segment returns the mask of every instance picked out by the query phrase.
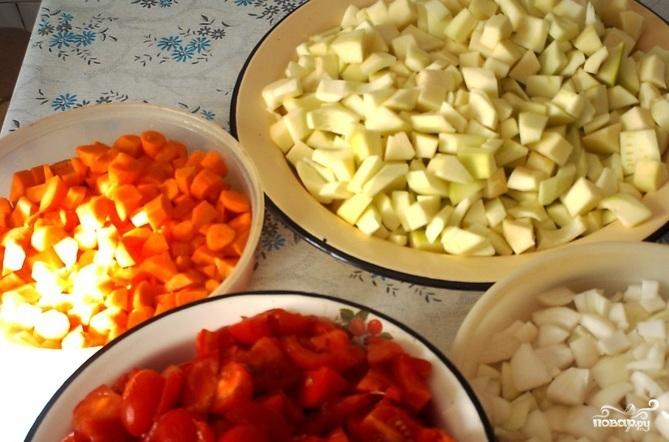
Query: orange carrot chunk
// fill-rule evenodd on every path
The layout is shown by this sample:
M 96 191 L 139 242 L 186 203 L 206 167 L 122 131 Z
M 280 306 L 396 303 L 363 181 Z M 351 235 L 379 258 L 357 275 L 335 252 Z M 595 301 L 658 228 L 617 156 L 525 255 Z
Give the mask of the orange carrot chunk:
M 175 302 L 177 306 L 181 306 L 190 303 L 206 298 L 208 295 L 207 289 L 194 290 L 196 289 L 184 289 L 175 293 Z
M 144 243 L 142 249 L 142 256 L 150 256 L 166 252 L 170 250 L 170 248 L 164 235 L 157 232 L 153 232 L 147 239 Z
M 86 166 L 90 168 L 97 161 L 99 157 L 103 155 L 110 148 L 102 144 L 96 143 L 95 144 L 80 146 L 75 149 L 79 158 Z
M 111 198 L 114 202 L 116 211 L 120 219 L 124 221 L 128 219 L 131 213 L 135 212 L 140 207 L 143 200 L 143 196 L 134 185 L 125 184 L 115 188 L 111 191 Z
M 99 174 L 103 174 L 107 172 L 111 163 L 115 159 L 119 152 L 116 148 L 108 148 L 91 164 L 87 164 L 87 165 L 93 173 Z
M 193 179 L 190 189 L 190 193 L 196 198 L 202 200 L 206 199 L 212 201 L 214 201 L 225 185 L 221 176 L 207 169 L 202 169 Z
M 144 151 L 149 157 L 154 158 L 157 156 L 161 148 L 165 145 L 166 141 L 165 137 L 162 133 L 153 130 L 149 130 L 142 133 L 140 137 L 142 145 Z
M 25 195 L 32 203 L 39 204 L 43 197 L 46 187 L 44 183 L 40 184 L 34 185 L 26 189 Z
M 32 173 L 28 170 L 22 170 L 14 173 L 12 180 L 11 188 L 9 196 L 9 200 L 13 202 L 17 201 L 20 197 L 25 195 L 26 189 L 37 184 Z
M 143 152 L 142 146 L 142 142 L 139 136 L 132 134 L 127 134 L 121 136 L 115 140 L 112 147 L 116 148 L 118 150 L 136 158 L 140 156 Z
M 142 262 L 140 265 L 142 271 L 154 277 L 164 283 L 170 280 L 177 272 L 176 265 L 167 252 L 166 252 L 161 254 L 151 256 Z
M 247 196 L 242 193 L 230 190 L 225 190 L 220 193 L 219 198 L 219 202 L 227 209 L 235 213 L 241 213 L 250 211 L 250 203 Z
M 190 195 L 190 188 L 193 180 L 196 175 L 201 170 L 194 166 L 184 166 L 176 169 L 174 173 L 177 184 L 179 189 L 182 193 L 186 195 Z
M 234 240 L 236 235 L 235 229 L 225 224 L 211 224 L 206 233 L 206 243 L 208 248 L 213 251 L 218 251 L 222 250 Z
M 128 329 L 132 328 L 149 319 L 154 315 L 155 311 L 153 308 L 144 306 L 146 307 L 135 308 L 129 313 L 126 325 Z
M 194 229 L 198 230 L 202 226 L 209 224 L 216 218 L 217 212 L 215 208 L 210 204 L 206 201 L 201 201 L 192 211 L 191 221 L 193 225 Z
M 62 206 L 67 209 L 75 209 L 85 200 L 87 193 L 87 188 L 83 186 L 74 186 L 69 188 L 62 203 Z
M 49 210 L 58 209 L 67 195 L 68 188 L 59 176 L 56 175 L 48 179 L 45 184 L 46 187 L 44 192 L 43 199 L 41 200 L 39 209 L 41 213 Z
M 246 212 L 237 216 L 229 221 L 228 225 L 237 231 L 242 231 L 250 229 L 252 218 L 250 212 Z
M 139 160 L 130 155 L 120 151 L 115 157 L 109 166 L 108 172 L 110 180 L 119 184 L 131 184 L 138 180 L 138 179 L 143 172 L 147 163 L 144 161 Z
M 202 159 L 200 163 L 203 168 L 210 170 L 216 174 L 220 176 L 225 176 L 227 173 L 227 167 L 224 160 L 218 152 L 212 151 L 208 151 Z

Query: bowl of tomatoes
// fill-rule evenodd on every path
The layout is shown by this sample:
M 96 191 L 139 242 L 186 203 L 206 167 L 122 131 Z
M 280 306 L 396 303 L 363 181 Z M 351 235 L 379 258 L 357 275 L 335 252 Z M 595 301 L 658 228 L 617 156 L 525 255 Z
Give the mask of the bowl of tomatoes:
M 237 294 L 202 300 L 167 313 L 159 320 L 151 319 L 104 347 L 86 362 L 63 385 L 40 413 L 25 441 L 54 441 L 78 442 L 112 440 L 116 442 L 142 440 L 155 442 L 171 440 L 235 442 L 303 441 L 308 442 L 363 441 L 471 441 L 494 440 L 490 425 L 474 394 L 452 363 L 433 345 L 398 321 L 356 304 L 321 295 L 296 292 L 263 292 Z

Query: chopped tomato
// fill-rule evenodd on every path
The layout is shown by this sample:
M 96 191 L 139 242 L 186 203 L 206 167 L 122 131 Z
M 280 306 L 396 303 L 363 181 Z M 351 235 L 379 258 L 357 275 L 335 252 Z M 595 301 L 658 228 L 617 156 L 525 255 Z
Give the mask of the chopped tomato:
M 304 369 L 310 370 L 319 368 L 325 366 L 329 366 L 334 365 L 334 357 L 331 353 L 314 351 L 302 345 L 296 336 L 287 336 L 280 339 L 285 352 L 295 364 Z
M 273 309 L 266 313 L 268 317 L 270 327 L 275 335 L 281 336 L 294 335 L 305 335 L 311 328 L 315 320 L 315 319 L 309 316 L 305 316 L 298 314 L 292 313 L 282 309 Z
M 75 432 L 71 432 L 71 433 L 64 437 L 60 442 L 88 442 L 91 441 L 87 438 Z
M 328 436 L 327 441 L 328 442 L 349 442 L 350 440 L 346 434 L 341 427 L 339 427 Z
M 377 365 L 392 361 L 396 357 L 404 353 L 404 352 L 400 345 L 393 341 L 379 337 L 369 337 L 367 344 L 367 360 L 370 365 Z
M 256 342 L 251 349 L 241 360 L 246 363 L 253 377 L 255 390 L 262 393 L 280 389 L 290 388 L 298 383 L 301 377 L 299 368 L 287 356 L 282 349 L 280 341 L 274 337 L 263 337 Z
M 444 431 L 439 429 L 431 428 L 425 428 L 421 429 L 416 442 L 457 442 L 454 438 Z
M 79 435 L 86 438 L 91 442 L 118 442 L 131 441 L 132 437 L 126 430 L 124 426 L 121 414 L 123 399 L 119 394 L 113 391 L 109 386 L 103 385 L 94 390 L 85 397 L 74 409 L 73 417 L 74 431 Z
M 218 339 L 218 332 L 202 329 L 198 334 L 196 340 L 196 355 L 200 358 L 214 355 L 218 354 L 219 350 Z
M 175 408 L 162 415 L 153 425 L 146 438 L 146 442 L 201 442 L 198 438 L 198 430 L 194 416 L 191 412 L 182 408 Z
M 301 404 L 306 407 L 315 407 L 336 396 L 345 391 L 348 386 L 347 381 L 336 371 L 328 367 L 321 367 L 319 369 L 307 372 L 300 393 Z
M 344 371 L 351 369 L 364 363 L 365 359 L 365 352 L 361 347 L 351 341 L 347 333 L 341 329 L 336 329 L 311 338 L 310 343 L 318 351 L 332 355 L 332 360 L 329 365 L 339 370 Z
M 424 379 L 417 373 L 415 361 L 413 361 L 407 356 L 403 354 L 393 361 L 393 374 L 395 379 L 401 390 L 404 401 L 412 408 L 416 411 L 422 410 L 431 399 L 432 395 Z
M 382 402 L 375 407 L 361 422 L 358 428 L 359 434 L 356 436 L 361 440 L 373 442 L 414 442 L 421 429 L 421 425 L 413 418 L 401 409 L 388 403 Z
M 123 422 L 128 432 L 133 435 L 139 437 L 150 428 L 156 415 L 164 388 L 165 380 L 158 372 L 148 369 L 142 369 L 133 375 L 128 382 L 125 388 L 122 399 L 122 416 Z
M 257 402 L 251 401 L 236 407 L 226 413 L 225 416 L 231 423 L 240 425 L 244 424 L 257 426 L 261 430 L 270 435 L 272 442 L 281 442 L 290 440 L 291 428 L 282 415 L 268 408 Z
M 270 440 L 266 432 L 255 426 L 243 424 L 245 425 L 239 425 L 232 428 L 222 435 L 218 440 L 218 442 L 269 442 Z
M 204 413 L 208 412 L 215 397 L 217 387 L 219 366 L 218 359 L 213 357 L 203 359 L 199 359 L 192 362 L 184 367 L 185 381 L 182 396 L 182 403 L 185 408 L 193 412 Z
M 160 400 L 157 413 L 158 416 L 164 413 L 175 406 L 180 400 L 183 389 L 185 378 L 183 370 L 180 367 L 172 365 L 165 369 L 162 373 L 165 383 L 163 391 Z
M 201 420 L 195 420 L 197 440 L 199 442 L 216 442 L 216 436 L 213 430 L 210 425 L 206 422 Z
M 235 361 L 227 363 L 222 369 L 218 377 L 216 391 L 210 411 L 214 413 L 223 413 L 241 404 L 251 400 L 253 393 L 253 382 L 251 376 L 243 365 Z
M 268 316 L 263 314 L 243 319 L 243 320 L 229 327 L 230 332 L 236 341 L 242 344 L 251 346 L 262 337 L 272 336 L 272 331 L 269 324 Z

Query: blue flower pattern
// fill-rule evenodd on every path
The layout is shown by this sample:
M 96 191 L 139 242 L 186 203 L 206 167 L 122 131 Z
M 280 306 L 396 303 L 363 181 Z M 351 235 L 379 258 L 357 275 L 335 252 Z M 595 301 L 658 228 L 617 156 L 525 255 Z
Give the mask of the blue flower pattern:
M 60 10 L 53 11 L 47 7 L 43 7 L 40 12 L 36 33 L 38 37 L 33 43 L 33 47 L 56 55 L 58 59 L 65 61 L 71 56 L 76 56 L 90 66 L 102 63 L 91 50 L 96 42 L 107 41 L 117 41 L 116 37 L 112 34 L 109 25 L 118 19 L 98 13 L 86 21 L 76 22 L 74 14 Z
M 51 106 L 54 110 L 59 111 L 63 111 L 68 110 L 74 108 L 77 104 L 77 95 L 75 94 L 66 93 L 58 96 L 51 101 Z

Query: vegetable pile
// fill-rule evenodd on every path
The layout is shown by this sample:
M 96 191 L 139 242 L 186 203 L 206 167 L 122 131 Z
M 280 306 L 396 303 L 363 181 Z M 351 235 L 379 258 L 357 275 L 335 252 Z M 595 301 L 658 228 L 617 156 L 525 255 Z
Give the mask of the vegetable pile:
M 206 297 L 232 272 L 246 244 L 251 223 L 251 210 L 247 196 L 230 189 L 224 180 L 228 167 L 217 152 L 193 151 L 189 154 L 185 145 L 153 130 L 137 135 L 122 135 L 110 147 L 99 142 L 76 147 L 77 156 L 51 165 L 46 164 L 14 173 L 9 199 L 0 198 L 0 323 L 18 340 L 33 345 L 54 348 L 73 348 L 102 345 L 140 322 L 177 306 Z
M 644 16 L 627 9 L 627 0 L 424 0 L 379 0 L 366 8 L 348 7 L 339 26 L 312 37 L 297 47 L 297 61 L 289 62 L 284 78 L 266 86 L 261 94 L 275 121 L 270 128 L 270 137 L 285 154 L 305 187 L 317 200 L 364 233 L 420 249 L 465 256 L 511 255 L 555 247 L 592 233 L 617 220 L 627 228 L 648 220 L 653 213 L 642 200 L 643 194 L 659 189 L 669 178 L 664 157 L 669 139 L 669 51 L 656 47 L 645 53 L 636 47 L 644 25 Z
M 360 330 L 365 336 L 366 346 L 359 345 L 360 338 L 330 320 L 274 309 L 213 331 L 202 330 L 196 338 L 196 359 L 177 365 L 171 365 L 160 373 L 151 369 L 135 369 L 123 376 L 112 386 L 102 385 L 87 395 L 76 407 L 73 414 L 73 432 L 61 442 L 121 442 L 139 440 L 147 442 L 383 442 L 448 442 L 455 441 L 445 431 L 430 427 L 425 416 L 432 397 L 427 382 L 432 367 L 428 361 L 410 356 L 396 343 L 380 335 L 382 324 L 375 318 Z
M 578 437 L 594 441 L 669 440 L 669 376 L 667 361 L 667 330 L 669 315 L 666 298 L 661 296 L 658 282 L 643 281 L 637 285 L 631 285 L 624 291 L 607 296 L 602 289 L 592 289 L 576 294 L 563 286 L 538 295 L 537 300 L 545 307 L 533 312 L 530 321 L 516 321 L 492 338 L 479 357 L 480 366 L 472 383 L 494 424 L 499 440 L 573 440 Z M 610 414 L 603 424 L 595 418 L 603 414 L 605 405 L 622 411 Z M 645 417 L 632 411 L 653 408 Z M 643 420 L 646 427 L 632 426 Z M 632 419 L 623 425 L 617 419 Z

